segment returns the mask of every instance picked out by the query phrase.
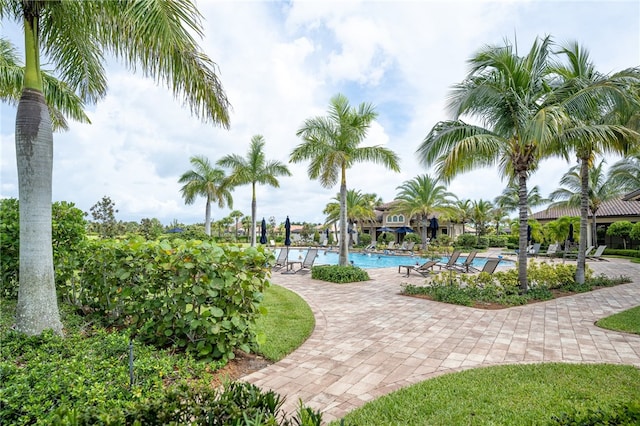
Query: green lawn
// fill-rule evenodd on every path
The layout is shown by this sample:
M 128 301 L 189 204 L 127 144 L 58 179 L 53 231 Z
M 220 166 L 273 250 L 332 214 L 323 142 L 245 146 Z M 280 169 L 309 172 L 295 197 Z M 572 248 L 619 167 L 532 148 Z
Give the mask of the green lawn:
M 272 285 L 266 290 L 263 306 L 267 308 L 267 314 L 258 320 L 256 326 L 258 333 L 263 333 L 266 337 L 266 341 L 258 347 L 261 354 L 272 361 L 278 361 L 297 348 L 309 337 L 315 326 L 315 320 L 311 310 L 304 300 L 295 293 L 277 285 Z
M 372 425 L 526 425 L 552 424 L 552 416 L 598 409 L 608 412 L 619 412 L 618 404 L 627 404 L 640 401 L 640 370 L 632 366 L 608 365 L 585 365 L 550 363 L 546 364 L 514 365 L 481 368 L 440 376 L 384 396 L 348 414 L 344 419 L 344 424 L 361 426 Z
M 597 321 L 596 325 L 611 330 L 639 334 L 640 336 L 640 306 L 633 308 Z

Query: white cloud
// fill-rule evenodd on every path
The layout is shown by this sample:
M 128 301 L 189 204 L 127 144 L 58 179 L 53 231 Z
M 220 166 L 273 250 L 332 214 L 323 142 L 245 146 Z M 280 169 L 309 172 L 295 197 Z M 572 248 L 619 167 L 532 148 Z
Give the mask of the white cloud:
M 481 47 L 517 37 L 519 49 L 524 54 L 536 36 L 553 35 L 556 41 L 576 40 L 588 48 L 598 69 L 606 72 L 640 64 L 640 6 L 637 2 L 341 1 L 240 2 L 219 0 L 199 2 L 206 28 L 202 48 L 219 65 L 219 75 L 232 105 L 230 130 L 199 122 L 167 89 L 111 63 L 108 67 L 109 95 L 90 111 L 93 125 L 74 124 L 69 132 L 54 135 L 54 199 L 72 201 L 86 211 L 105 194 L 115 200 L 122 221 L 154 216 L 167 223 L 174 219 L 187 223 L 204 221 L 203 199 L 187 207 L 180 196 L 178 177 L 190 168 L 189 157 L 203 154 L 214 162 L 227 153 L 246 155 L 252 135 L 264 135 L 266 156 L 287 163 L 294 176 L 280 178 L 280 188 L 257 187 L 258 217 L 275 216 L 280 223 L 288 215 L 297 221 L 323 221 L 322 209 L 338 193 L 338 187 L 326 189 L 307 177 L 307 164 L 288 164 L 289 153 L 302 141 L 294 135 L 305 119 L 326 114 L 331 96 L 344 92 L 354 106 L 364 101 L 375 105 L 379 115 L 368 134 L 366 145 L 383 145 L 400 155 L 402 171 L 397 174 L 375 164 L 358 164 L 348 171 L 348 187 L 391 200 L 400 184 L 418 175 L 433 172 L 420 166 L 414 152 L 435 123 L 450 116 L 445 109 L 448 90 L 466 76 L 468 58 Z M 1 111 L 0 197 L 17 196 L 13 132 L 15 108 L 3 105 Z M 493 200 L 505 188 L 495 169 L 481 169 L 463 175 L 452 181 L 448 189 L 462 198 Z M 548 160 L 531 179 L 531 186 L 539 185 L 544 196 L 554 189 L 569 165 L 560 160 Z M 249 214 L 251 202 L 250 185 L 234 190 L 234 208 Z M 3 23 L 3 33 L 20 46 L 22 42 L 18 25 Z M 214 208 L 214 220 L 227 215 L 230 210 Z

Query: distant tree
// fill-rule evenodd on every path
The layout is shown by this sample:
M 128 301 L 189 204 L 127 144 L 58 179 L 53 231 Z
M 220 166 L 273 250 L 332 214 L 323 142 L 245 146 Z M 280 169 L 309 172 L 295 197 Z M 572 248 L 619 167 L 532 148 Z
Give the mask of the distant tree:
M 620 160 L 613 164 L 609 170 L 609 177 L 615 186 L 621 188 L 622 191 L 627 192 L 631 192 L 640 189 L 640 151 L 639 151 Z
M 492 216 L 493 205 L 490 201 L 481 199 L 479 200 L 474 200 L 472 210 L 473 208 L 472 218 L 475 225 L 476 231 L 476 236 L 482 236 L 487 234 L 487 225 L 490 221 Z
M 633 228 L 633 224 L 628 221 L 619 221 L 611 223 L 607 229 L 606 234 L 610 236 L 617 236 L 623 239 L 623 249 L 627 249 L 627 240 L 630 236 L 632 232 Z
M 344 266 L 348 265 L 347 210 L 347 189 L 346 172 L 353 164 L 368 161 L 380 164 L 394 171 L 399 171 L 399 158 L 395 153 L 384 147 L 379 146 L 361 147 L 363 141 L 371 124 L 377 116 L 373 105 L 361 103 L 357 109 L 350 106 L 348 99 L 339 93 L 331 99 L 328 116 L 307 119 L 296 134 L 305 141 L 293 150 L 290 156 L 290 161 L 295 163 L 310 160 L 308 174 L 311 179 L 319 179 L 321 185 L 326 188 L 334 187 L 340 181 L 340 228 L 339 265 Z
M 507 213 L 511 213 L 518 210 L 519 202 L 519 189 L 518 184 L 514 181 L 510 181 L 506 188 L 504 188 L 501 194 L 494 199 L 494 204 L 495 204 Z M 536 185 L 530 189 L 527 195 L 527 205 L 528 213 L 532 214 L 532 208 L 543 205 L 549 202 L 549 200 L 544 198 L 540 193 L 539 187 Z
M 462 200 L 455 200 L 452 206 L 449 215 L 451 218 L 452 222 L 462 224 L 462 233 L 464 234 L 466 230 L 465 227 L 466 223 L 472 220 L 473 216 L 473 208 L 472 201 L 468 199 L 464 199 Z
M 398 192 L 395 197 L 397 202 L 392 209 L 393 212 L 397 212 L 405 214 L 408 218 L 415 218 L 419 221 L 422 241 L 422 249 L 426 249 L 429 217 L 437 213 L 443 213 L 449 210 L 454 200 L 455 195 L 447 191 L 445 186 L 440 184 L 440 179 L 424 174 L 407 181 L 396 188 Z
M 211 234 L 211 203 L 216 202 L 221 209 L 226 205 L 233 208 L 233 201 L 230 188 L 224 170 L 212 166 L 209 160 L 203 156 L 195 156 L 190 159 L 193 169 L 182 174 L 178 182 L 185 185 L 180 190 L 186 204 L 193 204 L 197 196 L 202 196 L 206 198 L 205 219 L 205 232 L 209 237 Z
M 250 184 L 252 189 L 251 220 L 251 247 L 256 245 L 256 213 L 257 208 L 256 193 L 256 184 L 268 185 L 278 188 L 280 184 L 276 177 L 283 176 L 290 176 L 291 174 L 287 166 L 281 162 L 276 160 L 266 160 L 263 149 L 265 144 L 264 137 L 260 135 L 256 135 L 252 138 L 250 147 L 246 159 L 236 154 L 228 155 L 220 159 L 217 164 L 224 167 L 230 167 L 232 170 L 228 180 L 232 186 L 236 186 Z
M 115 213 L 119 212 L 115 208 L 115 204 L 106 194 L 103 198 L 90 208 L 91 215 L 96 225 L 98 233 L 104 238 L 112 238 L 118 234 L 118 224 L 115 218 Z
M 139 231 L 145 238 L 149 240 L 153 240 L 157 238 L 164 232 L 164 228 L 162 224 L 159 219 L 155 218 L 142 218 L 140 224 Z
M 238 239 L 238 227 L 239 221 L 244 215 L 243 213 L 237 210 L 233 210 L 229 215 L 230 219 L 231 217 L 235 222 L 234 232 L 235 236 L 235 240 L 237 243 Z

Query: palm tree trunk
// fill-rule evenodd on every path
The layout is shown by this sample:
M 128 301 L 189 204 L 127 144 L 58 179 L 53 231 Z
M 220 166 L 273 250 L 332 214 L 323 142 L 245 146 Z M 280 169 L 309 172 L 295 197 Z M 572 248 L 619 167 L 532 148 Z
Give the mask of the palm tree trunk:
M 426 250 L 427 245 L 427 241 L 428 235 L 427 236 L 428 228 L 427 223 L 428 219 L 428 215 L 422 215 L 421 220 L 421 229 L 422 245 L 421 243 L 422 250 Z
M 518 265 L 518 280 L 520 284 L 520 289 L 522 293 L 526 293 L 528 290 L 527 275 L 527 233 L 528 219 L 527 190 L 527 177 L 525 172 L 518 172 L 519 186 L 519 242 Z
M 339 265 L 344 266 L 348 266 L 348 246 L 347 223 L 347 205 L 346 201 L 347 197 L 346 174 L 345 166 L 343 164 L 342 171 L 342 176 L 340 190 L 340 230 L 339 253 Z
M 255 247 L 256 243 L 256 217 L 257 213 L 256 190 L 256 183 L 252 181 L 252 193 L 251 216 L 251 247 Z
M 580 168 L 581 189 L 580 212 L 580 236 L 578 251 L 576 273 L 575 277 L 576 283 L 581 284 L 585 282 L 586 253 L 588 212 L 589 206 L 589 172 L 588 159 L 582 158 Z
M 592 244 L 594 247 L 598 245 L 597 236 L 597 222 L 596 211 L 592 211 Z
M 205 211 L 205 234 L 209 236 L 211 236 L 211 201 L 209 196 L 207 196 Z
M 28 335 L 36 335 L 47 329 L 51 329 L 62 336 L 62 328 L 57 301 L 54 276 L 52 245 L 52 182 L 53 138 L 49 111 L 42 92 L 25 88 L 17 108 L 15 141 L 20 203 L 19 213 L 20 241 L 19 291 L 16 312 L 16 329 Z

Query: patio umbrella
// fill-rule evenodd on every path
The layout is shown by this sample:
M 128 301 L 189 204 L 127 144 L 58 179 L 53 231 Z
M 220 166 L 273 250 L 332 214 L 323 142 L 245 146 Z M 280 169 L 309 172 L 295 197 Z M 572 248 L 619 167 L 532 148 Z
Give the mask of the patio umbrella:
M 437 219 L 434 215 L 434 217 L 430 219 L 430 223 L 429 228 L 431 228 L 431 237 L 432 239 L 436 239 L 437 231 L 439 227 L 439 224 Z
M 382 232 L 394 232 L 395 230 L 391 228 L 387 227 L 382 227 L 377 229 L 379 230 L 377 231 Z
M 574 227 L 572 223 L 570 223 L 569 226 L 568 238 L 567 239 L 568 241 L 573 243 L 574 241 Z
M 291 244 L 290 233 L 291 235 L 291 226 L 290 221 L 288 215 L 285 222 L 285 239 L 284 243 L 288 251 L 288 248 Z
M 266 244 L 267 242 L 267 236 L 266 234 L 267 228 L 265 219 L 263 217 L 261 224 L 261 232 L 260 243 L 262 244 Z
M 395 232 L 400 233 L 411 233 L 415 232 L 414 230 L 409 227 L 404 226 L 395 230 Z

